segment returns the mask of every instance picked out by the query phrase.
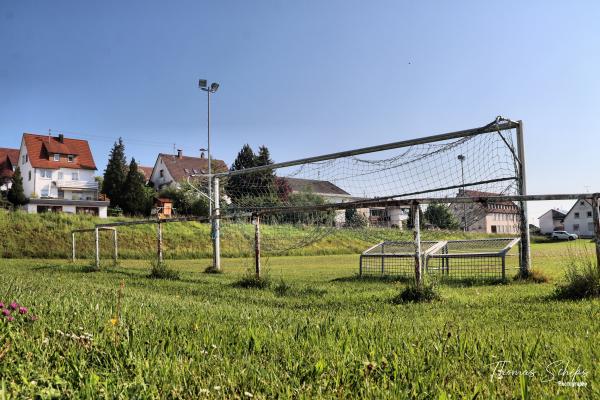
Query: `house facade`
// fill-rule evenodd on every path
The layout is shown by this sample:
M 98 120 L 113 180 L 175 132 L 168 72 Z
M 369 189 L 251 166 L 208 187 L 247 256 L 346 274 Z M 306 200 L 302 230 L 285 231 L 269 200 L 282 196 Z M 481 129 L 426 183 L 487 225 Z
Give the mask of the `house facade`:
M 461 227 L 466 226 L 466 231 L 493 234 L 509 234 L 511 235 L 520 233 L 520 212 L 518 207 L 514 202 L 508 201 L 487 204 L 475 203 L 467 203 L 463 204 L 453 203 L 450 205 L 450 209 L 457 219 Z M 457 197 L 470 197 L 499 196 L 499 194 L 469 190 L 460 190 Z
M 19 149 L 4 148 L 0 148 L 0 191 L 7 191 L 12 185 L 11 179 L 18 164 L 19 154 Z
M 203 156 L 197 157 L 184 156 L 182 150 L 178 150 L 177 155 L 164 154 L 160 152 L 150 174 L 149 180 L 152 184 L 155 190 L 159 191 L 170 186 L 178 186 L 179 183 L 191 177 L 208 173 L 208 159 Z M 226 172 L 228 169 L 224 161 L 220 160 L 212 159 L 212 173 L 222 172 Z
M 582 237 L 592 237 L 594 233 L 592 206 L 590 201 L 586 200 L 578 200 L 567 213 L 564 218 L 564 230 L 578 235 Z
M 565 230 L 564 221 L 566 214 L 560 211 L 555 209 L 551 209 L 538 218 L 539 224 L 540 233 L 544 235 L 550 234 L 555 231 L 560 230 Z
M 62 134 L 55 137 L 50 135 L 41 135 L 25 133 L 22 138 L 18 160 L 23 180 L 24 194 L 30 200 L 24 207 L 29 213 L 45 212 L 49 211 L 56 212 L 92 214 L 103 218 L 107 216 L 108 201 L 99 201 L 99 186 L 95 178 L 96 166 L 88 142 L 84 140 L 65 138 Z

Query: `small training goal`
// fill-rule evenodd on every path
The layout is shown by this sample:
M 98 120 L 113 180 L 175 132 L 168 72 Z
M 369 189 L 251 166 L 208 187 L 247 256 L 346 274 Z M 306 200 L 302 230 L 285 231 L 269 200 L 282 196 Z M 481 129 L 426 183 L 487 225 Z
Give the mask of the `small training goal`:
M 488 238 L 484 239 L 433 241 L 421 241 L 421 262 L 426 273 L 436 275 L 442 278 L 463 279 L 479 278 L 490 279 L 506 279 L 506 269 L 517 269 L 519 263 L 512 257 L 511 250 L 520 242 L 520 238 Z M 360 257 L 359 272 L 360 276 L 389 276 L 414 277 L 414 266 L 417 255 L 414 242 L 406 241 L 383 241 L 371 247 L 363 252 Z

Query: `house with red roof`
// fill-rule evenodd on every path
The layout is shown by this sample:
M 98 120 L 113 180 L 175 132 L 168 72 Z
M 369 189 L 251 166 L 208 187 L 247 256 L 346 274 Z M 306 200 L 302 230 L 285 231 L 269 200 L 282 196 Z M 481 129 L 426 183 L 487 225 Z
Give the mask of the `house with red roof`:
M 520 232 L 520 209 L 513 201 L 498 201 L 493 203 L 451 203 L 450 210 L 460 223 L 460 227 L 470 232 L 476 232 L 492 234 L 506 234 L 515 235 Z M 501 194 L 471 190 L 461 190 L 458 191 L 457 197 L 469 197 L 474 198 L 490 196 L 501 196 Z
M 0 191 L 7 191 L 12 186 L 11 179 L 17 166 L 18 161 L 19 157 L 19 149 L 4 148 L 0 148 Z
M 61 133 L 57 136 L 24 133 L 22 139 L 17 162 L 21 170 L 25 195 L 30 200 L 24 207 L 28 212 L 33 213 L 52 211 L 53 212 L 78 213 L 95 215 L 103 218 L 107 216 L 108 201 L 99 200 L 99 187 L 95 177 L 96 166 L 87 140 L 66 138 Z

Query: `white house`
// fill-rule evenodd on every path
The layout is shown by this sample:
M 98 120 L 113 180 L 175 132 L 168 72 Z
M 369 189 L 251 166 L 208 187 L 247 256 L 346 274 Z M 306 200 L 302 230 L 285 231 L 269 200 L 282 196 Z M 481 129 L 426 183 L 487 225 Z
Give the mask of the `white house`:
M 517 205 L 511 201 L 500 201 L 493 203 L 469 203 L 465 204 L 453 203 L 450 205 L 450 209 L 460 223 L 461 228 L 466 225 L 466 230 L 470 232 L 478 232 L 492 234 L 509 234 L 514 235 L 520 233 L 520 211 Z M 499 196 L 499 194 L 472 190 L 464 190 L 460 189 L 456 197 L 469 197 L 474 198 L 490 196 Z
M 99 188 L 95 178 L 96 166 L 88 142 L 83 140 L 65 138 L 62 134 L 55 137 L 48 135 L 41 135 L 24 133 L 19 152 L 18 163 L 23 179 L 24 194 L 30 200 L 24 207 L 29 213 L 46 212 L 84 213 L 106 218 L 109 201 L 99 201 Z
M 584 237 L 591 237 L 594 235 L 594 231 L 591 202 L 587 200 L 578 200 L 567 213 L 564 219 L 564 229 L 569 232 Z
M 545 235 L 546 234 L 550 234 L 557 230 L 565 230 L 564 221 L 566 214 L 560 211 L 555 209 L 551 209 L 546 212 L 538 218 L 539 222 L 540 233 Z

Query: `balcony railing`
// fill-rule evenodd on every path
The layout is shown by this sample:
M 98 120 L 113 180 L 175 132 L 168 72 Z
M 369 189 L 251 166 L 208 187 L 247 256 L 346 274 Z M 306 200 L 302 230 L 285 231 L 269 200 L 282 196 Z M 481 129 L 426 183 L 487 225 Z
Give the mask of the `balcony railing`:
M 59 189 L 66 189 L 89 190 L 94 190 L 94 191 L 98 190 L 98 182 L 94 181 L 70 180 L 58 180 L 54 182 Z

